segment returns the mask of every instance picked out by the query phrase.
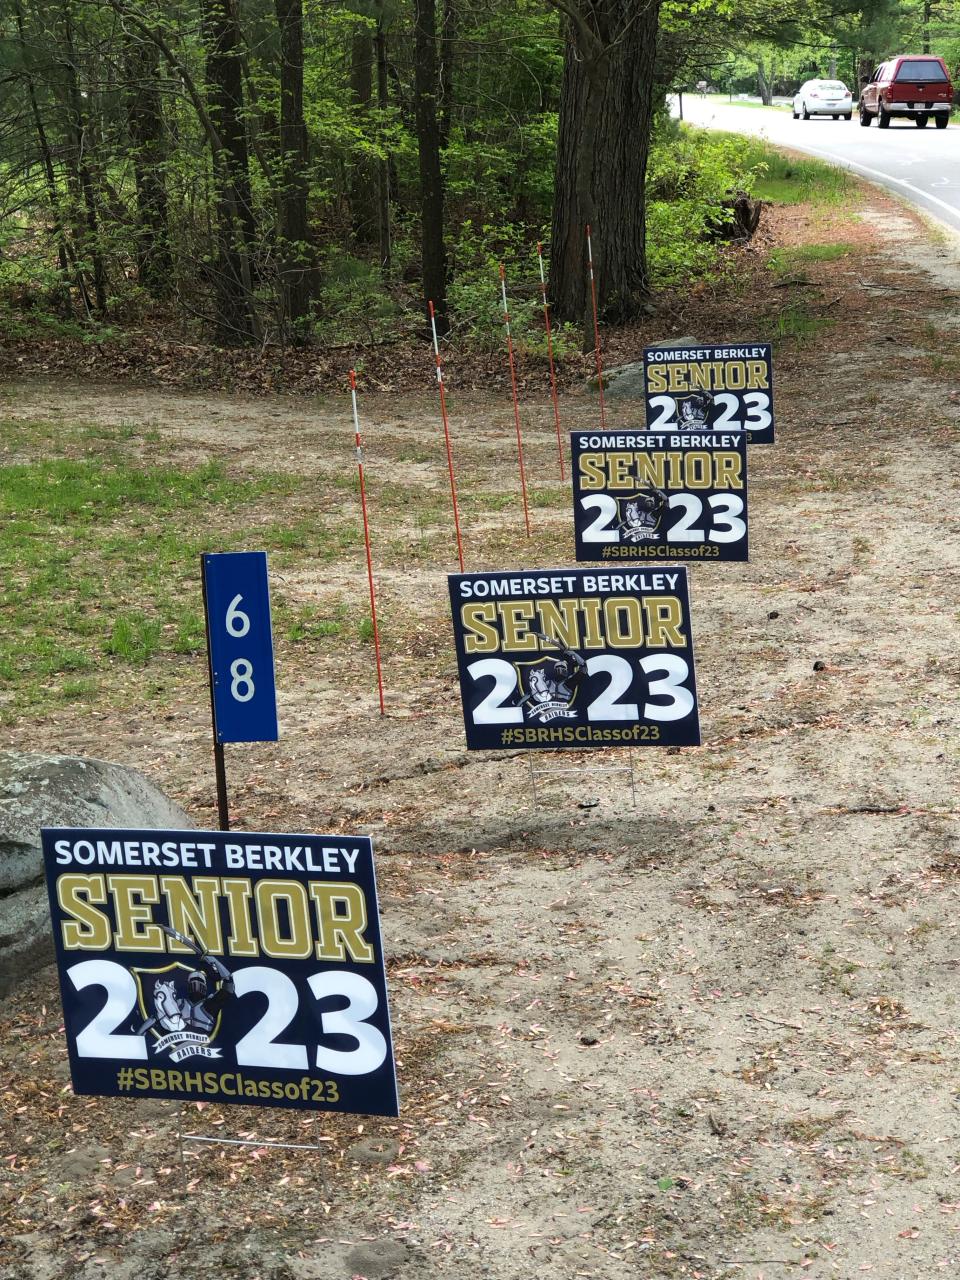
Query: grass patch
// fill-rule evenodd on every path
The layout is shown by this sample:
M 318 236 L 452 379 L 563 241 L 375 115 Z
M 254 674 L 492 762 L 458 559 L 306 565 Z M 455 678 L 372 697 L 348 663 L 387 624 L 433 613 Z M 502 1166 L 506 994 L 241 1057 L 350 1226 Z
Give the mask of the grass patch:
M 739 97 L 731 97 L 725 93 L 704 95 L 707 99 L 721 104 L 734 106 L 742 108 L 778 111 L 792 111 L 791 105 L 784 103 L 765 104 L 761 101 L 750 99 L 743 99 Z
M 775 342 L 791 339 L 801 345 L 823 331 L 830 328 L 835 322 L 832 317 L 811 312 L 803 302 L 796 302 L 780 309 L 768 327 Z
M 64 699 L 74 700 L 92 696 L 97 682 L 75 675 L 100 669 L 141 667 L 160 655 L 198 653 L 204 644 L 198 565 L 201 551 L 239 549 L 249 542 L 240 519 L 252 502 L 292 492 L 298 483 L 289 476 L 231 477 L 218 463 L 185 470 L 168 467 L 140 468 L 110 454 L 105 457 L 51 458 L 0 467 L 0 694 L 6 693 L 0 719 L 40 711 Z M 48 449 L 55 452 L 72 428 L 46 423 Z M 40 424 L 28 424 L 21 436 L 42 447 Z
M 465 495 L 462 504 L 469 509 L 492 511 L 500 511 L 505 510 L 513 506 L 517 498 L 514 494 L 501 491 L 499 492 L 476 492 Z
M 346 606 L 339 606 L 332 616 L 314 606 L 304 606 L 295 612 L 284 607 L 277 612 L 287 640 L 293 643 L 299 643 L 339 636 L 343 633 L 347 612 Z
M 776 249 L 772 251 L 769 260 L 769 267 L 779 274 L 786 275 L 795 273 L 798 268 L 811 263 L 836 261 L 854 251 L 855 246 L 847 242 L 835 242 L 831 243 L 803 245 Z
M 125 511 L 138 508 L 164 514 L 187 507 L 221 504 L 245 486 L 229 479 L 220 465 L 212 463 L 188 472 L 165 468 L 139 470 L 116 461 L 78 460 L 62 458 L 0 468 L 0 516 L 73 524 L 96 523 Z
M 103 646 L 105 653 L 125 659 L 131 663 L 142 664 L 149 660 L 160 649 L 161 635 L 161 622 L 156 618 L 150 618 L 142 614 L 122 614 L 115 618 L 108 637 Z
M 363 535 L 359 524 L 344 524 L 331 517 L 318 516 L 287 522 L 278 522 L 257 528 L 255 536 L 257 547 L 273 554 L 270 565 L 286 569 L 307 559 L 326 564 L 335 562 L 354 549 L 363 547 Z
M 752 195 L 756 198 L 782 204 L 838 205 L 853 199 L 856 194 L 856 184 L 845 171 L 818 160 L 810 158 L 790 158 L 759 139 L 744 139 L 745 152 L 744 165 L 756 172 Z

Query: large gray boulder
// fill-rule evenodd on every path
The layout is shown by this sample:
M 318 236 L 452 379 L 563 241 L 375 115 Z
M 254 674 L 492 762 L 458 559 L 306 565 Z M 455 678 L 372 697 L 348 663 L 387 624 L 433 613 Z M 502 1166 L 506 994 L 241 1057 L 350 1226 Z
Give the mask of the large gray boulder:
M 604 397 L 609 400 L 643 400 L 645 392 L 643 361 L 635 361 L 616 366 L 611 366 L 603 370 Z M 654 345 L 663 350 L 692 347 L 701 345 L 698 339 L 690 336 L 682 336 L 647 345 Z M 587 381 L 587 388 L 596 391 L 598 386 L 598 379 L 595 375 Z
M 138 771 L 125 766 L 95 759 L 0 752 L 0 998 L 9 993 L 23 976 L 54 958 L 48 901 L 43 872 L 40 829 L 49 826 L 112 828 L 187 829 L 195 826 L 184 811 L 168 799 Z

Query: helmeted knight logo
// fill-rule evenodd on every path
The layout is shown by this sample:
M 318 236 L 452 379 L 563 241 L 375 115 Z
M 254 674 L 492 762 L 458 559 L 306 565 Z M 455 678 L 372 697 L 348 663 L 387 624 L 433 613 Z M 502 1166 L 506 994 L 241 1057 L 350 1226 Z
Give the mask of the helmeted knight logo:
M 707 427 L 710 410 L 713 404 L 713 397 L 708 391 L 698 391 L 679 402 L 678 410 L 679 422 L 682 427 L 696 429 L 701 429 Z
M 514 662 L 523 695 L 519 703 L 528 719 L 544 724 L 560 718 L 576 719 L 578 713 L 572 709 L 577 690 L 587 672 L 586 663 L 580 654 L 551 637 L 539 632 L 533 632 L 542 642 L 556 647 L 563 656 L 545 655 L 534 661 Z
M 176 961 L 161 968 L 132 968 L 138 991 L 138 1005 L 145 1021 L 133 1031 L 137 1035 L 152 1034 L 155 1055 L 169 1052 L 171 1062 L 178 1063 L 188 1057 L 220 1058 L 222 1050 L 211 1045 L 220 1029 L 220 1010 L 234 995 L 234 979 L 222 962 L 204 951 L 182 934 L 168 926 L 160 925 L 167 934 L 193 950 L 199 959 L 195 967 Z
M 668 503 L 667 495 L 658 489 L 649 490 L 618 498 L 620 518 L 619 527 L 622 540 L 627 543 L 635 543 L 656 538 L 662 515 Z

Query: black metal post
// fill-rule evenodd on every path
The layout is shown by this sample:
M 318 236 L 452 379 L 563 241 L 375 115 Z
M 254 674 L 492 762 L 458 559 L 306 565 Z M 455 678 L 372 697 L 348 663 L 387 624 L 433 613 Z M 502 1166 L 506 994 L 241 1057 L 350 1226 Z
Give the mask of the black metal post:
M 223 744 L 219 741 L 216 719 L 216 706 L 214 694 L 214 674 L 212 664 L 211 625 L 208 605 L 206 575 L 206 557 L 201 553 L 201 578 L 207 648 L 208 673 L 211 707 L 211 715 L 214 744 L 214 763 L 217 794 L 218 824 L 220 830 L 230 831 L 227 787 Z

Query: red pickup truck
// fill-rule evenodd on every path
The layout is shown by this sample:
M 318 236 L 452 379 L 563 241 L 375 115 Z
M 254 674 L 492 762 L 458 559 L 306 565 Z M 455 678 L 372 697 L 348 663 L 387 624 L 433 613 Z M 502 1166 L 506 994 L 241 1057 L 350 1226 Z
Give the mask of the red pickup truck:
M 861 126 L 868 127 L 875 116 L 880 128 L 887 128 L 894 116 L 912 117 L 919 128 L 925 127 L 932 115 L 938 129 L 947 128 L 952 102 L 953 88 L 946 65 L 941 57 L 932 55 L 902 55 L 882 63 L 862 90 L 859 102 L 859 117 Z

